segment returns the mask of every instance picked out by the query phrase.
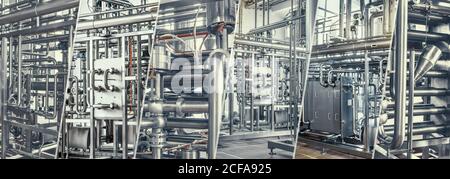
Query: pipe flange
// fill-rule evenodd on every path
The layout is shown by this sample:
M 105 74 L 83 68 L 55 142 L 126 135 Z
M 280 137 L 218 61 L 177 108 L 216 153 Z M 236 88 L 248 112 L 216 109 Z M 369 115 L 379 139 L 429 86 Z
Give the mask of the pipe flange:
M 163 147 L 166 143 L 166 135 L 163 133 L 154 133 L 149 135 L 150 139 L 150 141 L 149 142 L 151 147 Z
M 210 24 L 207 28 L 207 29 L 209 33 L 217 36 L 218 35 L 222 35 L 224 29 L 226 29 L 228 34 L 230 34 L 234 32 L 235 28 L 235 23 L 233 22 L 215 22 L 217 23 Z
M 184 103 L 184 99 L 182 98 L 178 98 L 176 102 L 176 111 L 177 115 L 182 115 L 184 114 L 182 108 L 182 104 Z

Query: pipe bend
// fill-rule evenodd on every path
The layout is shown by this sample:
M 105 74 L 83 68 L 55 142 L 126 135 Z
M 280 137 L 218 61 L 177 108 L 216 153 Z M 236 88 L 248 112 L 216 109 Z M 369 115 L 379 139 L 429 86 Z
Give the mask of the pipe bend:
M 323 68 L 324 64 L 321 64 L 319 70 L 319 79 L 320 85 L 324 87 L 328 87 L 328 84 L 323 81 Z

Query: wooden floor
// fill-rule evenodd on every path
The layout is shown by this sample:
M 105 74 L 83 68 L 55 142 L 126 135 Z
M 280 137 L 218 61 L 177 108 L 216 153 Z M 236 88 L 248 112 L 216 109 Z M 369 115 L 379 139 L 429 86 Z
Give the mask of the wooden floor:
M 339 152 L 330 150 L 327 150 L 323 151 L 323 149 L 318 147 L 312 146 L 304 143 L 298 142 L 297 147 L 297 149 L 295 157 L 297 159 L 363 159 L 358 157 Z

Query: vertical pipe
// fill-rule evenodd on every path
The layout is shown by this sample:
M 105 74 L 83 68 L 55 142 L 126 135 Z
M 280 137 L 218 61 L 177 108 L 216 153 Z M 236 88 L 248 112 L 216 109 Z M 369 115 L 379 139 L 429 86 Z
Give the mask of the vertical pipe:
M 346 31 L 345 35 L 346 33 L 346 38 L 348 39 L 352 39 L 351 34 L 351 29 L 352 13 L 352 0 L 347 0 L 346 5 Z
M 344 17 L 345 9 L 345 0 L 340 0 L 339 7 L 339 33 L 340 37 L 344 37 L 345 36 L 344 23 L 345 15 Z
M 370 13 L 369 12 L 370 6 L 367 6 L 363 8 L 363 12 L 361 13 L 363 13 L 364 21 L 362 22 L 364 22 L 363 26 L 364 24 L 363 35 L 364 33 L 363 37 L 366 38 L 367 38 L 372 35 L 372 29 L 371 22 L 369 16 Z
M 272 95 L 270 109 L 270 127 L 271 131 L 274 131 L 275 129 L 275 96 L 277 96 L 277 89 L 273 88 L 272 89 Z M 277 64 L 279 64 L 276 62 L 275 55 L 272 55 L 271 61 L 271 65 L 272 77 L 271 77 L 273 81 L 278 82 L 277 77 L 278 79 L 278 72 L 279 68 Z
M 258 26 L 257 27 L 258 22 L 257 24 L 258 17 L 257 19 L 258 10 L 258 6 L 257 3 L 258 5 L 258 0 L 255 0 L 255 12 L 254 10 L 255 14 L 255 30 Z
M 295 112 L 294 101 L 296 100 L 292 99 L 296 96 L 294 94 L 295 90 L 294 88 L 295 84 L 294 80 L 295 76 L 295 64 L 293 54 L 294 41 L 293 38 L 294 34 L 293 27 L 292 23 L 293 23 L 292 19 L 294 18 L 293 8 L 294 4 L 294 0 L 290 0 L 290 9 L 291 15 L 289 25 L 289 34 L 290 38 L 289 43 L 289 60 L 290 66 L 289 81 L 290 87 L 289 85 L 290 93 L 289 91 L 290 95 L 289 97 L 290 101 L 289 103 L 290 107 L 290 116 L 288 122 L 288 129 L 291 129 L 291 123 L 292 119 L 296 116 Z
M 396 149 L 400 148 L 404 142 L 405 132 L 406 103 L 407 70 L 407 42 L 408 20 L 408 0 L 399 0 L 398 4 L 397 23 L 395 36 L 396 38 L 396 51 L 395 58 L 395 77 L 394 75 L 395 83 L 395 109 L 394 136 L 392 141 L 391 148 Z
M 254 103 L 253 90 L 253 85 L 254 85 L 253 81 L 248 82 L 250 83 L 249 87 L 250 87 L 250 119 L 250 129 L 253 133 L 254 129 L 254 106 L 253 101 Z M 254 75 L 254 70 L 253 70 L 255 59 L 255 55 L 256 54 L 252 53 L 252 56 L 250 70 L 251 79 Z
M 59 114 L 57 114 L 58 118 L 58 121 L 60 125 L 57 126 L 58 131 L 61 130 L 58 134 L 57 143 L 57 149 L 58 149 L 60 137 L 62 138 L 61 142 L 61 146 L 62 146 L 64 146 L 69 143 L 69 139 L 68 136 L 62 135 L 63 134 L 65 134 L 68 129 L 66 122 L 66 118 L 65 113 L 66 103 L 62 101 L 62 106 Z M 65 64 L 70 68 L 71 64 L 71 60 L 69 60 L 73 58 L 73 50 L 74 36 L 75 26 L 70 26 L 69 32 L 69 36 L 68 51 L 67 59 L 64 64 Z M 69 78 L 71 75 L 71 70 L 67 70 L 68 75 L 66 75 L 64 79 L 65 83 L 64 89 L 65 89 L 71 85 L 69 85 L 70 83 Z M 65 102 L 68 97 L 68 94 L 64 93 L 64 97 L 63 98 Z M 58 155 L 58 150 L 54 150 L 56 151 L 55 156 L 57 159 Z M 69 152 L 71 151 L 67 151 L 66 157 L 68 158 Z M 70 14 L 72 15 L 74 11 L 70 10 Z M 61 155 L 62 156 L 65 154 L 62 151 Z M 83 81 L 84 84 L 87 81 Z M 84 101 L 84 104 L 86 104 L 86 101 Z M 64 151 L 64 147 L 61 150 Z M 76 14 L 77 18 L 78 14 Z M 56 89 L 56 85 L 55 83 L 55 87 Z M 61 134 L 62 136 L 58 136 Z M 85 84 L 84 87 L 86 87 Z M 85 110 L 85 108 L 82 109 Z M 77 85 L 78 87 L 78 82 Z M 78 91 L 77 94 L 78 96 Z
M 409 69 L 409 92 L 408 96 L 409 100 L 408 113 L 408 134 L 407 138 L 408 142 L 408 148 L 407 157 L 408 159 L 412 159 L 413 145 L 412 147 L 413 137 L 413 124 L 414 114 L 413 116 L 414 108 L 414 99 L 415 81 L 414 77 L 415 71 L 415 51 L 411 50 L 410 54 Z
M 6 116 L 7 116 L 6 112 L 7 112 L 6 108 L 7 89 L 7 65 L 8 53 L 7 44 L 8 42 L 6 37 L 2 37 L 1 49 L 0 70 L 0 93 L 0 119 L 2 126 L 2 154 L 1 159 L 5 159 L 6 154 L 6 150 L 8 141 L 9 131 L 6 126 Z
M 136 118 L 137 126 L 140 126 L 142 116 L 140 115 L 141 113 L 142 89 L 142 85 L 141 81 L 142 79 L 142 66 L 141 62 L 142 58 L 141 59 L 142 52 L 141 36 L 137 36 L 137 56 L 136 54 L 137 59 L 136 64 L 137 62 L 137 76 L 136 91 L 137 97 L 136 101 L 137 105 L 136 112 Z M 135 141 L 134 144 L 138 144 L 139 141 Z M 140 131 L 136 131 L 136 132 L 138 135 Z M 135 158 L 134 153 L 133 154 L 133 158 Z
M 365 117 L 364 124 L 364 149 L 365 151 L 369 151 L 370 150 L 369 133 L 370 135 L 369 128 L 369 123 L 370 117 L 369 119 L 370 113 L 370 107 L 369 90 L 370 76 L 369 67 L 370 69 L 369 63 L 370 61 L 368 55 L 368 51 L 366 51 L 365 54 L 364 80 L 365 80 L 364 85 L 364 103 L 365 101 L 364 108 L 364 113 Z
M 233 133 L 233 114 L 234 98 L 234 87 L 232 86 L 232 82 L 228 82 L 229 86 L 229 87 L 231 91 L 228 92 L 229 104 L 229 110 L 228 114 L 229 122 L 229 135 L 232 135 Z M 231 81 L 231 79 L 229 80 Z
M 262 26 L 263 26 L 267 25 L 265 24 L 266 18 L 266 10 L 265 12 L 266 6 L 266 0 L 261 0 L 263 1 L 262 4 L 262 10 L 263 16 L 262 17 L 263 23 L 262 21 Z
M 152 158 L 155 159 L 161 159 L 162 155 L 162 151 L 160 146 L 159 148 L 159 144 L 152 144 L 155 146 L 152 146 Z M 152 133 L 154 136 L 152 137 L 157 137 L 161 136 L 162 131 L 161 128 L 154 128 L 152 129 Z
M 94 44 L 93 40 L 89 40 L 87 54 L 88 52 L 89 70 L 90 80 L 89 84 L 90 90 L 89 89 L 90 95 L 89 99 L 90 109 L 90 143 L 89 150 L 90 148 L 89 158 L 94 160 L 95 156 L 95 142 L 94 144 L 95 139 L 94 135 L 95 131 L 95 116 L 94 118 L 95 109 L 93 106 L 94 102 L 95 104 L 94 92 L 95 94 L 94 88 L 95 90 L 95 79 L 94 56 L 93 52 Z
M 217 148 L 219 137 L 220 127 L 222 119 L 224 100 L 224 62 L 227 56 L 224 54 L 216 54 L 217 52 L 224 51 L 228 51 L 228 29 L 223 27 L 222 31 L 216 30 L 212 30 L 210 33 L 215 35 L 216 41 L 216 50 L 210 54 L 210 58 L 208 59 L 211 63 L 212 85 L 209 92 L 209 114 L 208 137 L 208 143 L 207 148 L 208 152 L 208 156 L 211 160 L 216 158 Z M 229 12 L 230 8 L 234 8 L 233 3 L 230 4 L 231 1 L 223 1 L 221 2 L 211 3 L 207 3 L 208 25 L 220 25 L 227 21 L 232 16 Z
M 239 4 L 239 12 L 238 10 L 239 14 L 238 15 L 239 19 L 238 24 L 239 22 L 238 29 L 238 34 L 241 34 L 242 32 L 243 26 L 242 28 L 243 18 L 243 11 L 244 7 L 243 9 L 242 4 Z
M 128 125 L 127 104 L 127 80 L 125 80 L 127 75 L 126 72 L 125 59 L 127 58 L 126 53 L 126 38 L 125 36 L 121 38 L 121 53 L 123 61 L 122 70 L 122 85 L 124 88 L 122 91 L 122 158 L 127 160 L 128 156 Z M 132 42 L 127 42 L 130 43 Z M 127 59 L 130 60 L 132 59 Z
M 267 5 L 267 20 L 266 24 L 270 24 L 270 8 L 271 10 L 270 0 Z M 272 31 L 267 31 L 266 33 L 268 38 L 272 38 Z
M 12 94 L 14 91 L 13 85 L 14 79 L 15 75 L 14 77 L 13 70 L 14 69 L 13 67 L 14 63 L 12 63 L 13 61 L 13 50 L 14 48 L 13 43 L 9 43 L 9 55 L 10 53 L 9 58 L 9 90 L 8 95 Z M 14 41 L 13 37 L 10 37 L 9 40 L 9 42 L 13 42 Z
M 67 103 L 63 102 L 61 110 L 58 116 L 58 123 L 59 123 L 57 127 L 58 134 L 57 135 L 57 145 L 55 151 L 54 159 L 57 159 L 59 156 L 60 148 L 61 146 L 61 157 L 63 157 L 65 149 L 66 142 L 69 143 L 68 138 L 68 136 L 64 135 L 66 132 L 68 128 L 66 124 L 65 112 L 66 104 Z M 73 47 L 74 35 L 75 27 L 71 26 L 69 30 L 68 56 L 68 58 L 72 58 L 73 56 Z M 65 84 L 64 89 L 65 89 L 70 86 L 71 81 L 67 79 L 72 76 L 71 75 L 72 70 L 67 70 L 68 75 L 66 75 L 64 80 Z M 64 93 L 64 101 L 65 101 L 69 98 L 68 93 Z M 69 60 L 65 63 L 70 67 L 71 67 L 71 63 L 69 62 L 72 60 Z M 86 75 L 84 75 L 83 83 L 86 84 Z M 69 150 L 66 155 L 67 158 L 69 154 Z M 70 11 L 71 15 L 73 13 L 71 9 Z M 86 70 L 84 66 L 83 71 L 87 71 Z M 82 85 L 85 87 L 86 89 L 86 85 Z M 85 66 L 85 61 L 83 63 Z M 88 90 L 84 90 L 85 92 Z M 85 101 L 84 104 L 86 104 Z
M 384 0 L 383 7 L 383 12 L 384 10 L 383 17 L 383 32 L 384 34 L 388 34 L 390 32 L 390 28 L 389 26 L 391 18 L 390 15 L 390 0 Z
M 22 72 L 22 64 L 23 66 L 22 59 L 22 38 L 21 34 L 18 38 L 18 45 L 17 49 L 18 57 L 17 55 L 18 65 L 18 105 L 22 105 L 22 86 L 23 77 Z
M 301 105 L 302 109 L 300 113 L 301 120 L 296 124 L 296 128 L 294 130 L 295 134 L 292 143 L 296 143 L 298 139 L 298 134 L 300 126 L 301 123 L 305 123 L 304 114 L 305 97 L 306 95 L 308 78 L 309 74 L 309 70 L 311 58 L 313 42 L 313 37 L 315 28 L 316 18 L 316 12 L 318 5 L 317 1 L 306 1 L 305 23 L 306 27 L 306 60 L 305 65 L 303 69 L 304 77 L 302 82 L 303 86 L 301 100 Z M 298 150 L 296 145 L 294 145 L 294 151 L 296 151 Z M 295 154 L 295 152 L 293 152 L 293 158 Z

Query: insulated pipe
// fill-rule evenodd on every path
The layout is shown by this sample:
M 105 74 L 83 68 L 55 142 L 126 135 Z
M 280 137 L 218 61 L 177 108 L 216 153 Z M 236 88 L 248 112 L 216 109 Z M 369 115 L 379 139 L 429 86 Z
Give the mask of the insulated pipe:
M 407 57 L 408 25 L 408 0 L 399 0 L 398 5 L 397 21 L 397 25 L 395 33 L 395 44 L 396 48 L 395 59 L 395 72 L 394 76 L 395 80 L 395 105 L 396 109 L 395 113 L 394 130 L 394 134 L 391 146 L 392 149 L 396 149 L 400 148 L 403 144 L 405 136 L 406 114 L 406 104 L 407 95 L 406 97 L 407 83 Z
M 79 0 L 54 0 L 52 1 L 39 3 L 37 6 L 28 8 L 21 10 L 2 16 L 0 16 L 0 25 L 17 22 L 27 19 L 52 13 L 67 9 L 79 7 Z

